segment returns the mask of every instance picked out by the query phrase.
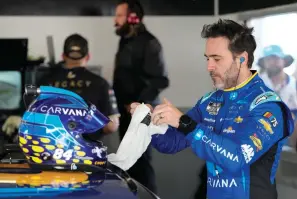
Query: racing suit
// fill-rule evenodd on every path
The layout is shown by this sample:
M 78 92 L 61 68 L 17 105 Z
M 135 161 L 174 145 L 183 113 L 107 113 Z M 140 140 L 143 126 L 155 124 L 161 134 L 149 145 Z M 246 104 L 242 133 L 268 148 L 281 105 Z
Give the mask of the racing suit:
M 266 198 L 273 199 L 277 198 L 277 193 L 275 181 L 275 177 L 283 144 L 287 138 L 293 131 L 293 120 L 288 108 L 275 93 L 265 86 L 262 80 L 258 75 L 256 71 L 252 71 L 253 75 L 246 81 L 234 88 L 223 90 L 218 90 L 207 94 L 199 100 L 195 106 L 186 114 L 197 123 L 195 130 L 189 133 L 182 133 L 171 126 L 164 135 L 154 135 L 152 139 L 152 144 L 159 152 L 172 154 L 180 151 L 190 146 L 196 155 L 207 161 L 207 199 L 259 199 Z

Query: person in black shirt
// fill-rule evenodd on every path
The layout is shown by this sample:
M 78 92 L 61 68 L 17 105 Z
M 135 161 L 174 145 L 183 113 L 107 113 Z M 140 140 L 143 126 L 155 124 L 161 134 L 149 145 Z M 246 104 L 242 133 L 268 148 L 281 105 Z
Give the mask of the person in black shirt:
M 64 62 L 63 62 L 58 66 L 53 69 L 48 75 L 42 78 L 38 83 L 38 85 L 48 85 L 65 89 L 75 92 L 86 100 L 90 102 L 95 105 L 102 114 L 111 118 L 112 122 L 109 123 L 103 130 L 104 133 L 111 133 L 117 131 L 119 123 L 119 114 L 116 101 L 113 90 L 107 81 L 99 75 L 89 71 L 86 65 L 90 57 L 89 52 L 88 46 L 88 42 L 85 38 L 78 34 L 73 34 L 68 37 L 65 41 L 64 46 L 63 58 Z
M 63 61 L 53 68 L 49 68 L 49 73 L 36 80 L 36 86 L 51 86 L 66 89 L 76 93 L 88 101 L 95 105 L 100 112 L 111 119 L 111 122 L 104 127 L 102 131 L 94 134 L 90 134 L 90 138 L 100 140 L 104 134 L 112 133 L 118 130 L 119 122 L 119 114 L 116 101 L 113 90 L 105 79 L 87 69 L 86 65 L 89 59 L 88 41 L 85 38 L 78 34 L 73 34 L 66 39 L 64 44 Z M 21 120 L 21 116 L 12 116 L 7 119 L 2 128 L 3 131 L 8 135 L 12 135 L 18 127 Z
M 115 13 L 115 21 L 116 33 L 120 38 L 119 47 L 116 55 L 115 62 L 114 77 L 113 86 L 118 104 L 120 115 L 120 139 L 123 138 L 131 120 L 131 116 L 129 112 L 130 104 L 135 101 L 155 105 L 159 104 L 159 93 L 169 86 L 169 80 L 166 73 L 163 57 L 162 46 L 156 37 L 148 31 L 142 21 L 144 14 L 142 7 L 138 1 L 120 1 L 117 5 Z M 127 172 L 134 178 L 152 191 L 156 193 L 154 171 L 150 163 L 151 159 L 151 147 L 149 146 L 147 151 L 142 156 Z

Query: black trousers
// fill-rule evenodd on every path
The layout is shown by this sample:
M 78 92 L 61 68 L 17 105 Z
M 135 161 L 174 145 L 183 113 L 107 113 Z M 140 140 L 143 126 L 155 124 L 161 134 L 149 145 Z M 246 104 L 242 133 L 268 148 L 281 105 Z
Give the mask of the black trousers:
M 145 152 L 129 170 L 127 171 L 130 176 L 143 185 L 153 192 L 156 193 L 157 191 L 155 181 L 155 173 L 153 168 L 151 164 L 152 154 L 152 147 L 150 144 L 149 146 Z M 120 136 L 120 140 L 122 140 L 127 130 L 131 120 L 131 116 L 129 113 L 123 112 L 122 114 L 121 112 L 119 131 Z
M 199 174 L 200 184 L 197 190 L 196 191 L 194 198 L 195 199 L 206 199 L 207 197 L 207 170 L 206 163 L 202 168 Z

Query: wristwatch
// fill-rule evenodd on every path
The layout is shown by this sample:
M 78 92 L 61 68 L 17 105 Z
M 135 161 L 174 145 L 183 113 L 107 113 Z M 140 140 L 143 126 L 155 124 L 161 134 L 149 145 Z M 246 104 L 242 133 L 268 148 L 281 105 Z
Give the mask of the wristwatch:
M 187 115 L 185 114 L 181 116 L 179 121 L 179 125 L 177 129 L 179 131 L 185 134 L 186 135 L 190 133 L 196 128 L 197 124 L 197 122 L 196 122 L 191 118 Z

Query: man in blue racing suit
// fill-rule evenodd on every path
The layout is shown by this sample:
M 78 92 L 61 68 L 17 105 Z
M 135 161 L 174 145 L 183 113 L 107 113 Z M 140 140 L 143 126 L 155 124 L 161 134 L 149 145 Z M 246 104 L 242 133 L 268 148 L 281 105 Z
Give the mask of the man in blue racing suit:
M 253 53 L 256 47 L 256 43 L 252 33 L 252 29 L 230 20 L 220 20 L 216 23 L 203 26 L 202 37 L 207 39 L 205 53 L 207 60 L 207 67 L 214 84 L 216 90 L 203 96 L 191 110 L 184 114 L 172 105 L 166 98 L 163 104 L 156 106 L 151 115 L 154 124 L 168 124 L 169 128 L 164 135 L 159 134 L 153 135 L 152 144 L 159 152 L 173 154 L 191 146 L 196 155 L 207 161 L 207 199 L 260 199 L 264 198 L 277 199 L 275 177 L 278 166 L 283 143 L 293 131 L 293 121 L 288 107 L 283 103 L 278 95 L 266 87 L 256 71 L 250 70 L 253 62 Z M 132 114 L 139 103 L 132 103 L 131 108 Z

